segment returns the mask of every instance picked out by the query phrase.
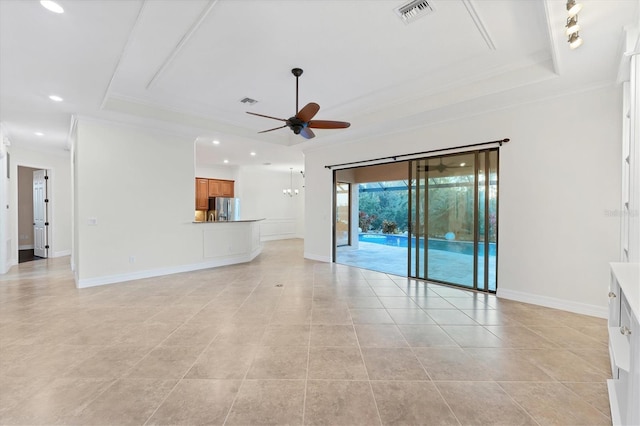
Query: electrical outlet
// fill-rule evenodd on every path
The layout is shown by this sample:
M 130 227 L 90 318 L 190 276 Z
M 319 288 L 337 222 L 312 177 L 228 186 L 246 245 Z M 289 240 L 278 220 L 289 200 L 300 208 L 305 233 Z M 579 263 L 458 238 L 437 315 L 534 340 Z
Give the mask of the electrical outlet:
M 129 259 L 129 263 L 131 263 L 131 264 L 135 263 L 136 259 L 135 256 L 130 256 Z

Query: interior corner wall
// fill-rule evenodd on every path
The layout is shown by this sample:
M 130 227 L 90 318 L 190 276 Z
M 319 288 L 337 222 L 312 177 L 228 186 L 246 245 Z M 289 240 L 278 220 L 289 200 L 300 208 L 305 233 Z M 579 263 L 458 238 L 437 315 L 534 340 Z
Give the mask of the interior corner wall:
M 44 150 L 25 147 L 11 146 L 11 154 L 10 204 L 15 207 L 10 209 L 9 219 L 11 236 L 11 243 L 10 254 L 12 258 L 12 262 L 17 263 L 19 245 L 18 192 L 18 167 L 22 166 L 37 169 L 49 169 L 48 196 L 50 200 L 49 207 L 49 220 L 52 224 L 50 228 L 49 241 L 49 257 L 58 257 L 70 255 L 72 246 L 71 225 L 71 211 L 72 207 L 71 188 L 71 176 L 69 164 L 69 152 L 62 150 Z
M 176 268 L 197 264 L 203 260 L 203 244 L 202 229 L 193 224 L 194 183 L 193 138 L 165 133 L 157 130 L 101 121 L 80 117 L 78 121 L 74 151 L 75 209 L 74 217 L 76 280 L 77 287 L 123 281 L 139 277 L 143 271 L 154 271 L 154 275 L 177 272 Z
M 332 146 L 305 151 L 306 185 L 313 197 L 306 197 L 305 214 L 305 258 L 330 261 L 332 252 L 331 239 L 332 173 L 325 165 L 348 162 L 507 138 L 512 140 L 500 149 L 498 277 L 498 296 L 599 316 L 606 316 L 609 275 L 608 262 L 618 260 L 620 218 L 606 213 L 618 209 L 620 200 L 621 110 L 622 101 L 620 86 L 596 89 L 532 103 L 519 105 L 395 134 L 341 145 L 339 151 Z
M 241 217 L 250 219 L 263 218 L 264 220 L 260 222 L 261 241 L 296 238 L 304 238 L 304 203 L 305 195 L 304 180 L 299 170 L 292 173 L 288 171 L 267 170 L 258 168 L 240 167 L 236 184 L 236 197 L 240 198 L 240 207 Z M 299 189 L 299 194 L 292 197 L 286 196 L 282 193 L 282 189 L 289 188 L 293 183 L 293 189 Z

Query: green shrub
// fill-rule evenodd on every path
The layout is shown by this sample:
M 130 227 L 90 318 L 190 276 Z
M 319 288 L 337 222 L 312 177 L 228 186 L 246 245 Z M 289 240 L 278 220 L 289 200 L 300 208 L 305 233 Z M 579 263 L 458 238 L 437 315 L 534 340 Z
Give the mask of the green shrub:
M 392 221 L 384 220 L 382 224 L 382 232 L 386 234 L 393 234 L 397 233 L 397 228 L 398 228 L 396 223 Z
M 359 226 L 362 231 L 362 232 L 366 232 L 370 230 L 372 222 L 378 217 L 374 214 L 370 215 L 365 212 L 361 211 L 359 213 Z

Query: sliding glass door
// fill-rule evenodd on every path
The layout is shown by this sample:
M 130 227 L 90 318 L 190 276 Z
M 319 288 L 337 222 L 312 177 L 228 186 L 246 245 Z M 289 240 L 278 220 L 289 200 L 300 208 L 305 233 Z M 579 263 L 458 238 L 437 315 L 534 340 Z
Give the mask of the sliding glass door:
M 410 181 L 409 196 L 410 202 L 409 263 L 408 274 L 413 277 L 487 291 L 496 291 L 497 193 L 497 149 L 491 149 L 415 160 L 410 161 Z

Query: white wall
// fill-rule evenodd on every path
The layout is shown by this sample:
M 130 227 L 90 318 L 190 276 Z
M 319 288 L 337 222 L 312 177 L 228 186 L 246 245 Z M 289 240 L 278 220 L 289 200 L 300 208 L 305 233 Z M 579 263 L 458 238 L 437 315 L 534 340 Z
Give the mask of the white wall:
M 73 148 L 74 156 L 74 228 L 75 234 L 74 257 L 76 286 L 83 287 L 104 284 L 249 261 L 260 252 L 257 225 L 252 223 L 234 224 L 193 224 L 194 180 L 193 137 L 164 133 L 158 130 L 82 118 L 78 120 Z
M 261 223 L 261 237 L 263 241 L 269 240 L 293 238 L 304 238 L 304 203 L 305 195 L 304 180 L 299 170 L 293 170 L 293 178 L 291 172 L 276 171 L 247 167 L 240 167 L 236 187 L 236 197 L 241 198 L 241 218 L 265 218 Z M 281 191 L 291 186 L 291 180 L 293 180 L 293 189 L 299 189 L 299 194 L 292 197 L 286 196 Z
M 187 264 L 202 260 L 201 238 L 198 246 L 197 230 L 192 223 L 194 192 L 193 142 L 191 138 L 155 133 L 148 130 L 79 118 L 75 151 L 76 206 L 75 227 L 78 243 L 76 276 L 80 282 L 98 277 L 131 273 L 135 271 Z M 97 219 L 97 225 L 89 225 L 90 218 Z
M 71 212 L 72 207 L 71 194 L 70 153 L 62 150 L 50 151 L 39 149 L 21 148 L 17 146 L 11 146 L 11 177 L 9 186 L 10 198 L 10 210 L 9 217 L 11 241 L 10 255 L 12 263 L 16 265 L 19 247 L 18 204 L 18 166 L 49 170 L 48 190 L 49 204 L 49 244 L 50 248 L 48 252 L 49 257 L 57 257 L 70 255 L 72 243 Z
M 195 177 L 209 178 L 218 179 L 231 180 L 238 181 L 238 167 L 234 166 L 224 167 L 216 167 L 210 166 L 206 167 L 202 166 L 198 166 L 196 158 Z
M 500 152 L 498 295 L 600 316 L 606 316 L 606 291 L 609 280 L 608 262 L 618 258 L 619 218 L 606 215 L 605 211 L 616 209 L 619 204 L 620 170 L 621 96 L 619 87 L 608 87 L 506 109 L 412 130 L 401 134 L 370 139 L 341 145 L 339 151 L 332 146 L 305 151 L 306 190 L 314 195 L 305 199 L 305 258 L 327 261 L 331 259 L 331 228 L 332 176 L 326 165 L 486 141 L 510 138 L 511 142 L 503 146 Z
M 11 243 L 11 236 L 9 220 L 9 179 L 7 179 L 7 155 L 10 151 L 8 146 L 10 142 L 6 136 L 2 126 L 0 123 L 0 274 L 6 273 L 9 269 L 11 265 L 10 247 Z

